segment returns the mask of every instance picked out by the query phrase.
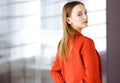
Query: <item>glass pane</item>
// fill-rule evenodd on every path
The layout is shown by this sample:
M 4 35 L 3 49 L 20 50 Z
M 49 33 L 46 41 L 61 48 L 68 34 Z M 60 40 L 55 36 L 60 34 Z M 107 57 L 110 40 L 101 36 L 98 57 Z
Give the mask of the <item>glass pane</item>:
M 0 31 L 0 69 L 0 83 L 53 83 L 53 82 L 50 75 L 50 69 L 56 54 L 57 48 L 58 43 L 62 36 L 62 22 L 61 18 L 62 8 L 64 4 L 68 1 L 72 1 L 70 0 L 5 0 L 1 0 L 0 3 Z M 104 0 L 98 0 L 100 1 L 94 0 L 80 0 L 84 2 L 88 10 L 89 22 L 89 26 L 82 31 L 83 34 L 87 36 L 92 38 L 95 42 L 96 47 L 99 52 L 101 56 L 103 67 L 103 83 L 106 83 L 106 39 L 106 1 Z

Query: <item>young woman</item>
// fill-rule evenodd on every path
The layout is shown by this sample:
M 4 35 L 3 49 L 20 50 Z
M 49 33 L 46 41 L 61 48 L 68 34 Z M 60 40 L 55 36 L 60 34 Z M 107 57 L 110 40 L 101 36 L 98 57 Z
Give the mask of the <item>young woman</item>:
M 88 20 L 87 11 L 84 4 L 82 2 L 76 1 L 71 1 L 73 2 L 69 2 L 64 5 L 62 13 L 63 27 L 63 36 L 58 45 L 58 48 L 56 56 L 53 64 L 51 70 L 51 75 L 54 81 L 54 83 L 102 83 L 102 79 L 101 64 L 100 56 L 99 55 L 95 48 L 93 40 L 81 34 L 81 30 L 85 27 L 87 27 Z

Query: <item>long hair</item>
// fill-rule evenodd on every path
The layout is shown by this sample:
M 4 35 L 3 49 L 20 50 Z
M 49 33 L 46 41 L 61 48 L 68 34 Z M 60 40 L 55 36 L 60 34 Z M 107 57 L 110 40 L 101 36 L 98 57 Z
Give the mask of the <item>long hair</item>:
M 62 12 L 62 16 L 63 28 L 63 36 L 61 40 L 59 41 L 58 48 L 57 50 L 59 55 L 61 59 L 67 60 L 70 54 L 70 53 L 72 46 L 73 45 L 69 44 L 68 45 L 69 39 L 70 36 L 72 38 L 72 42 L 74 42 L 75 37 L 76 33 L 75 31 L 70 24 L 67 23 L 67 17 L 70 17 L 72 12 L 72 10 L 75 6 L 80 4 L 83 5 L 85 5 L 81 2 L 77 1 L 73 1 L 66 3 L 63 8 Z

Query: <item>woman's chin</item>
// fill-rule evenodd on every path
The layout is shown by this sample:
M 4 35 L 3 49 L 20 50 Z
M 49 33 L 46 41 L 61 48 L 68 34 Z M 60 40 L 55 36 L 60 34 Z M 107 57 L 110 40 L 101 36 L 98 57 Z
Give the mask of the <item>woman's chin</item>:
M 84 25 L 83 28 L 85 28 L 89 25 Z

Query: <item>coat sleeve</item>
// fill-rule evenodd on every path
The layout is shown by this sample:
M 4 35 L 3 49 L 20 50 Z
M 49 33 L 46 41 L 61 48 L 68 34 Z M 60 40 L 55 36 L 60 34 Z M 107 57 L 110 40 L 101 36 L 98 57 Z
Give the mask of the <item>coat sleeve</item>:
M 83 45 L 82 52 L 81 53 L 83 58 L 83 62 L 85 69 L 85 74 L 86 74 L 81 83 L 102 83 L 101 73 L 101 69 L 100 64 L 101 66 L 100 59 L 100 58 L 97 52 L 96 51 L 93 40 L 89 39 L 85 41 Z
M 59 62 L 59 56 L 57 54 L 56 56 L 52 66 L 51 71 L 50 71 L 52 79 L 53 79 L 54 83 L 65 83 L 64 79 L 61 72 L 61 68 Z

